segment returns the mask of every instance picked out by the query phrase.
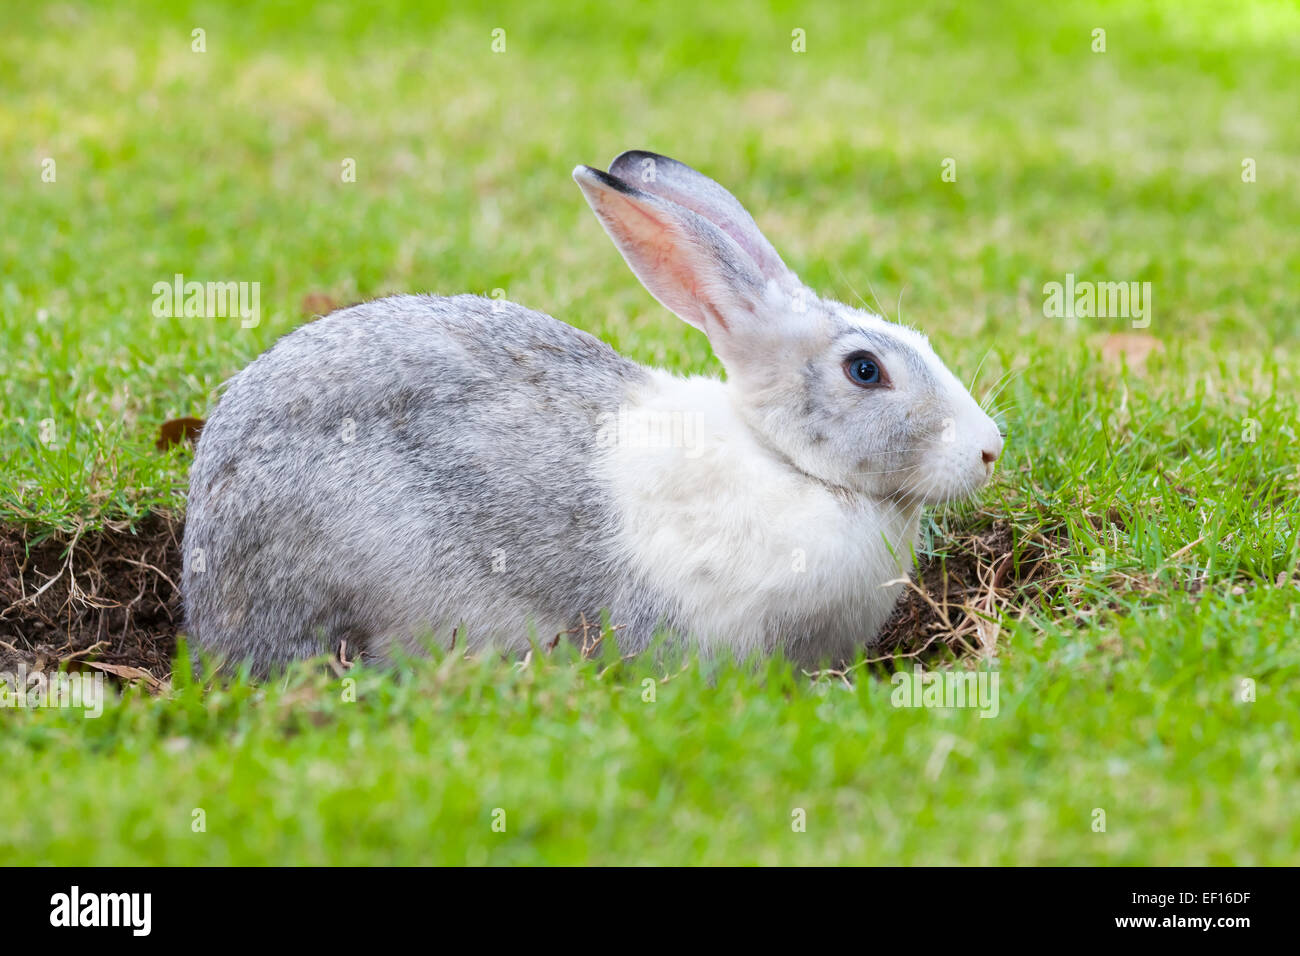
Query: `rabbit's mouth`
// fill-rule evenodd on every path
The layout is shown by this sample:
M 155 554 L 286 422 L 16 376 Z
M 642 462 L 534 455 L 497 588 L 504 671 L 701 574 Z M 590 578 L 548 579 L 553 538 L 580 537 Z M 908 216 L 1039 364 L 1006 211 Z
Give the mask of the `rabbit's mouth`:
M 981 470 L 970 469 L 958 475 L 945 468 L 931 468 L 916 472 L 911 479 L 903 482 L 888 498 L 900 502 L 926 507 L 938 507 L 971 499 L 977 496 L 992 478 L 994 467 L 992 462 L 981 461 Z

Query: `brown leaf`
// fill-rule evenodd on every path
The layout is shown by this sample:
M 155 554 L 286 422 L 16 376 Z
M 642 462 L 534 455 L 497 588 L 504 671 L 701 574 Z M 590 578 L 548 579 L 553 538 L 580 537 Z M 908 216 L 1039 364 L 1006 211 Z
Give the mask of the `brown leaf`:
M 144 681 L 148 689 L 154 693 L 162 692 L 165 684 L 147 670 L 138 667 L 92 661 L 83 661 L 84 665 L 110 674 L 128 682 Z
M 1152 336 L 1140 333 L 1115 333 L 1106 336 L 1101 345 L 1102 358 L 1110 364 L 1119 365 L 1122 359 L 1126 359 L 1129 367 L 1136 371 L 1142 370 L 1148 357 L 1153 353 L 1163 353 L 1165 349 L 1163 342 Z
M 155 443 L 157 448 L 164 451 L 174 445 L 187 441 L 191 443 L 196 441 L 205 422 L 201 418 L 185 417 L 167 421 L 159 426 L 159 433 Z
M 324 316 L 334 311 L 339 307 L 337 302 L 326 293 L 317 291 L 306 293 L 301 302 L 301 311 L 306 316 Z

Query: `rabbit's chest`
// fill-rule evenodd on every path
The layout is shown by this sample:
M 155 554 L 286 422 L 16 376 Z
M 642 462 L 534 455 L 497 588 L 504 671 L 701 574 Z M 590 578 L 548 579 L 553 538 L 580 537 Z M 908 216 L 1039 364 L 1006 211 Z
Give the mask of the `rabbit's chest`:
M 861 646 L 871 642 L 892 608 L 911 565 L 911 553 L 917 539 L 919 515 L 844 495 L 780 465 L 703 442 L 694 449 L 617 449 L 606 462 L 620 518 L 616 550 L 621 563 L 673 603 L 683 627 L 704 640 L 746 651 L 785 645 L 798 653 L 798 645 Z

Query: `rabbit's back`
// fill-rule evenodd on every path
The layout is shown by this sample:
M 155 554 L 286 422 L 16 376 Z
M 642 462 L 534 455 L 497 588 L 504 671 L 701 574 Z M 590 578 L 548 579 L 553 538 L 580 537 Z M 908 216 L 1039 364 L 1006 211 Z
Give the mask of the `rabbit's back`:
M 619 517 L 594 467 L 602 417 L 612 415 L 648 373 L 597 339 L 540 313 L 477 297 L 396 296 L 343 310 L 288 334 L 232 380 L 201 435 L 191 476 L 184 554 L 184 591 L 189 635 L 203 650 L 234 659 L 249 658 L 259 672 L 348 643 L 348 653 L 388 654 L 390 645 L 461 626 L 467 642 L 527 638 L 522 622 L 531 621 L 540 639 L 574 626 L 582 613 L 594 621 L 616 595 L 630 592 L 608 552 Z

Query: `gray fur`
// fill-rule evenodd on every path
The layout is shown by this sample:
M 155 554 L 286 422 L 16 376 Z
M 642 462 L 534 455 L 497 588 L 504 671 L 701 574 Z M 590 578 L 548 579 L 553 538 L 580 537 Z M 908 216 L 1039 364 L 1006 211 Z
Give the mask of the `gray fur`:
M 200 649 L 219 658 L 252 660 L 256 673 L 272 671 L 297 658 L 338 650 L 344 640 L 350 653 L 385 658 L 398 646 L 415 647 L 426 630 L 443 640 L 476 610 L 489 607 L 503 628 L 513 618 L 517 634 L 535 614 L 576 627 L 581 616 L 598 623 L 602 608 L 618 612 L 622 640 L 644 645 L 659 622 L 672 623 L 672 603 L 648 594 L 609 563 L 606 545 L 616 520 L 608 494 L 592 474 L 598 417 L 617 410 L 628 387 L 643 381 L 648 373 L 589 334 L 517 305 L 474 297 L 395 296 L 346 309 L 296 330 L 235 376 L 201 434 L 191 475 L 182 572 L 188 634 Z

